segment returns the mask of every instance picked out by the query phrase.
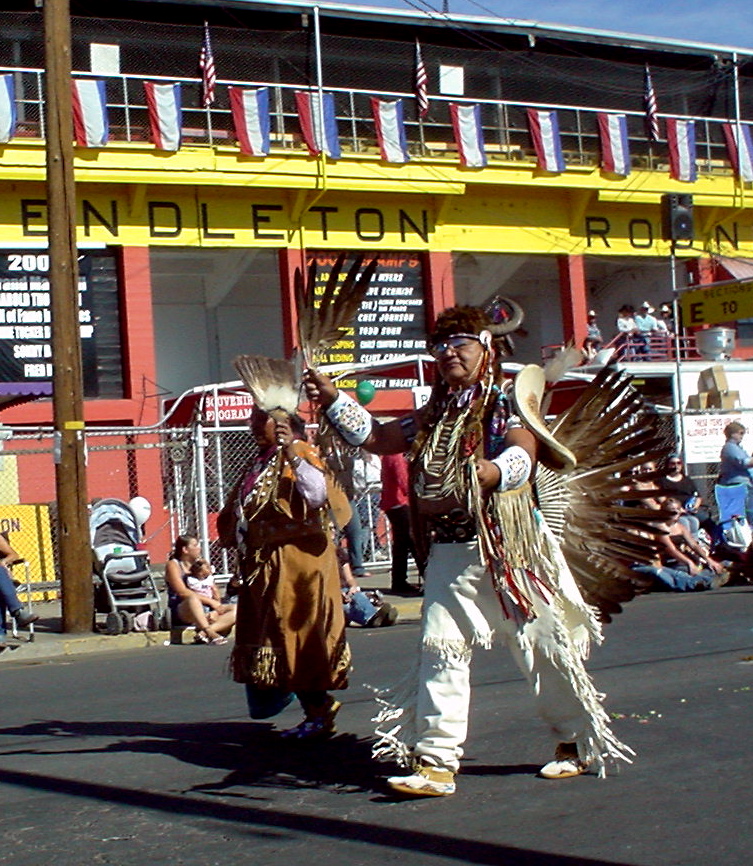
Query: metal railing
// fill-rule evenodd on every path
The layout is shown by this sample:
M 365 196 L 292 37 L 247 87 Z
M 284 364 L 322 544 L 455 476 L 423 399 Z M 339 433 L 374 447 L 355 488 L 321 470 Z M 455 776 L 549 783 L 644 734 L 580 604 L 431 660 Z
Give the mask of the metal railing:
M 270 88 L 271 148 L 304 151 L 295 102 L 296 90 L 318 90 L 305 86 L 263 81 L 218 80 L 216 103 L 206 108 L 201 106 L 201 82 L 198 78 L 121 75 L 101 76 L 86 72 L 74 72 L 74 77 L 104 79 L 111 143 L 149 141 L 148 113 L 143 80 L 182 84 L 182 142 L 191 146 L 234 145 L 235 139 L 227 87 Z M 598 113 L 615 109 L 559 104 L 433 96 L 431 117 L 421 121 L 405 117 L 406 142 L 411 157 L 448 157 L 457 155 L 448 103 L 479 104 L 486 151 L 490 162 L 533 162 L 535 158 L 528 127 L 526 109 L 557 110 L 564 158 L 567 167 L 596 167 L 600 160 Z M 341 149 L 352 154 L 379 154 L 370 98 L 401 99 L 410 107 L 414 95 L 402 92 L 326 87 L 333 95 Z M 16 139 L 45 138 L 44 73 L 42 69 L 0 66 L 0 74 L 13 73 L 15 82 L 17 122 Z M 722 119 L 695 116 L 698 171 L 707 174 L 729 174 L 733 171 L 727 155 Z M 633 111 L 620 111 L 627 116 L 630 158 L 634 168 L 666 170 L 668 161 L 664 142 L 649 147 L 644 133 L 644 114 Z

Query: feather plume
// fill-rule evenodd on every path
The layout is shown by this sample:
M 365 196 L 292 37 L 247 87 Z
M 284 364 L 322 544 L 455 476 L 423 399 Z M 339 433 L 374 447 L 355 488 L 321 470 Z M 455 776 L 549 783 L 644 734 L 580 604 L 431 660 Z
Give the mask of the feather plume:
M 267 413 L 279 407 L 291 415 L 296 413 L 299 401 L 299 391 L 295 376 L 293 364 L 287 360 L 269 358 L 262 356 L 242 355 L 236 357 L 233 362 L 235 368 L 253 398 L 255 404 Z
M 310 265 L 305 283 L 301 271 L 296 269 L 294 284 L 298 320 L 299 344 L 306 366 L 315 365 L 317 357 L 345 336 L 367 292 L 378 262 L 376 257 L 370 261 L 359 275 L 364 258 L 363 254 L 357 255 L 342 283 L 339 278 L 347 255 L 343 252 L 338 257 L 331 271 L 319 300 L 314 296 L 317 271 L 315 261 Z
M 577 457 L 576 468 L 568 474 L 556 473 L 539 464 L 535 482 L 539 505 L 547 522 L 560 542 L 563 553 L 584 598 L 598 609 L 602 620 L 607 622 L 621 610 L 621 606 L 650 585 L 650 578 L 634 570 L 633 565 L 652 562 L 659 548 L 659 538 L 667 533 L 660 525 L 663 513 L 642 505 L 641 499 L 661 494 L 661 471 L 634 473 L 636 467 L 662 459 L 669 449 L 661 437 L 656 414 L 648 410 L 639 394 L 631 387 L 630 376 L 604 367 L 569 409 L 559 415 L 550 426 L 550 432 Z M 630 487 L 633 480 L 651 483 L 639 491 Z
M 580 365 L 583 361 L 583 357 L 580 351 L 571 342 L 557 352 L 545 363 L 544 368 L 545 378 L 547 383 L 552 384 L 558 382 L 572 369 Z

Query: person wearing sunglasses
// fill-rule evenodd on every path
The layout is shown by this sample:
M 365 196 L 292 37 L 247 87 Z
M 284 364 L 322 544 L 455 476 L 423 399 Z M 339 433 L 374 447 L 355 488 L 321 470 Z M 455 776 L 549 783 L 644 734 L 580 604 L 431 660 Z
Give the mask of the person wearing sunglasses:
M 386 779 L 393 792 L 411 797 L 452 795 L 468 727 L 470 696 L 469 663 L 475 647 L 490 648 L 498 641 L 506 644 L 532 687 L 539 712 L 557 745 L 554 759 L 539 771 L 544 778 L 559 779 L 593 770 L 603 775 L 605 763 L 632 754 L 612 733 L 600 696 L 584 666 L 589 639 L 601 639 L 594 610 L 584 602 L 556 541 L 536 508 L 529 480 L 538 455 L 556 451 L 557 441 L 522 424 L 514 409 L 521 413 L 526 400 L 514 403 L 500 361 L 511 349 L 510 335 L 521 326 L 522 309 L 509 301 L 509 313 L 495 321 L 482 309 L 466 306 L 453 307 L 439 314 L 426 346 L 437 361 L 437 377 L 427 406 L 383 425 L 318 371 L 308 370 L 304 380 L 309 397 L 322 407 L 328 421 L 347 443 L 381 454 L 408 452 L 410 467 L 410 509 L 418 556 L 426 561 L 419 662 L 391 692 L 381 693 L 374 757 L 396 759 L 411 771 Z

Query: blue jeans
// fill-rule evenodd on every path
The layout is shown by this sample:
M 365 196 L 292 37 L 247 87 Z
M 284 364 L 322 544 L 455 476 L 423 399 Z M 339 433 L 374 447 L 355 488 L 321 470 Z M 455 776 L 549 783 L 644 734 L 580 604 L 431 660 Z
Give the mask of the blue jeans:
M 667 566 L 657 567 L 646 565 L 634 567 L 635 571 L 650 575 L 656 579 L 656 589 L 671 591 L 695 591 L 701 589 L 709 589 L 712 585 L 713 573 L 709 570 L 705 569 L 695 575 L 691 575 L 686 571 L 676 568 L 672 568 Z
M 359 625 L 364 626 L 372 619 L 377 612 L 377 608 L 373 605 L 368 596 L 365 592 L 359 591 L 353 595 L 350 601 L 344 603 L 344 612 L 347 624 L 354 622 Z
M 6 637 L 6 620 L 8 611 L 12 614 L 21 609 L 22 605 L 16 594 L 15 587 L 9 572 L 5 567 L 0 565 L 0 640 Z

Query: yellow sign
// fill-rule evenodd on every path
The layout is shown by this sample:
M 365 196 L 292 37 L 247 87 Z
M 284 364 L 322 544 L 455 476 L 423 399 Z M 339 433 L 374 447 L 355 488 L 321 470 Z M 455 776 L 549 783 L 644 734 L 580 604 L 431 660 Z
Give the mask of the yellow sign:
M 753 318 L 753 280 L 748 280 L 695 289 L 684 293 L 679 300 L 683 316 L 683 323 L 687 328 L 703 324 L 717 324 L 744 319 Z
M 48 505 L 10 504 L 0 505 L 0 531 L 6 533 L 11 547 L 25 560 L 29 563 L 29 572 L 33 588 L 34 582 L 46 582 L 56 580 L 49 510 Z M 17 565 L 13 571 L 14 579 L 23 583 L 25 579 L 24 565 Z M 41 599 L 42 595 L 35 593 L 35 598 Z

